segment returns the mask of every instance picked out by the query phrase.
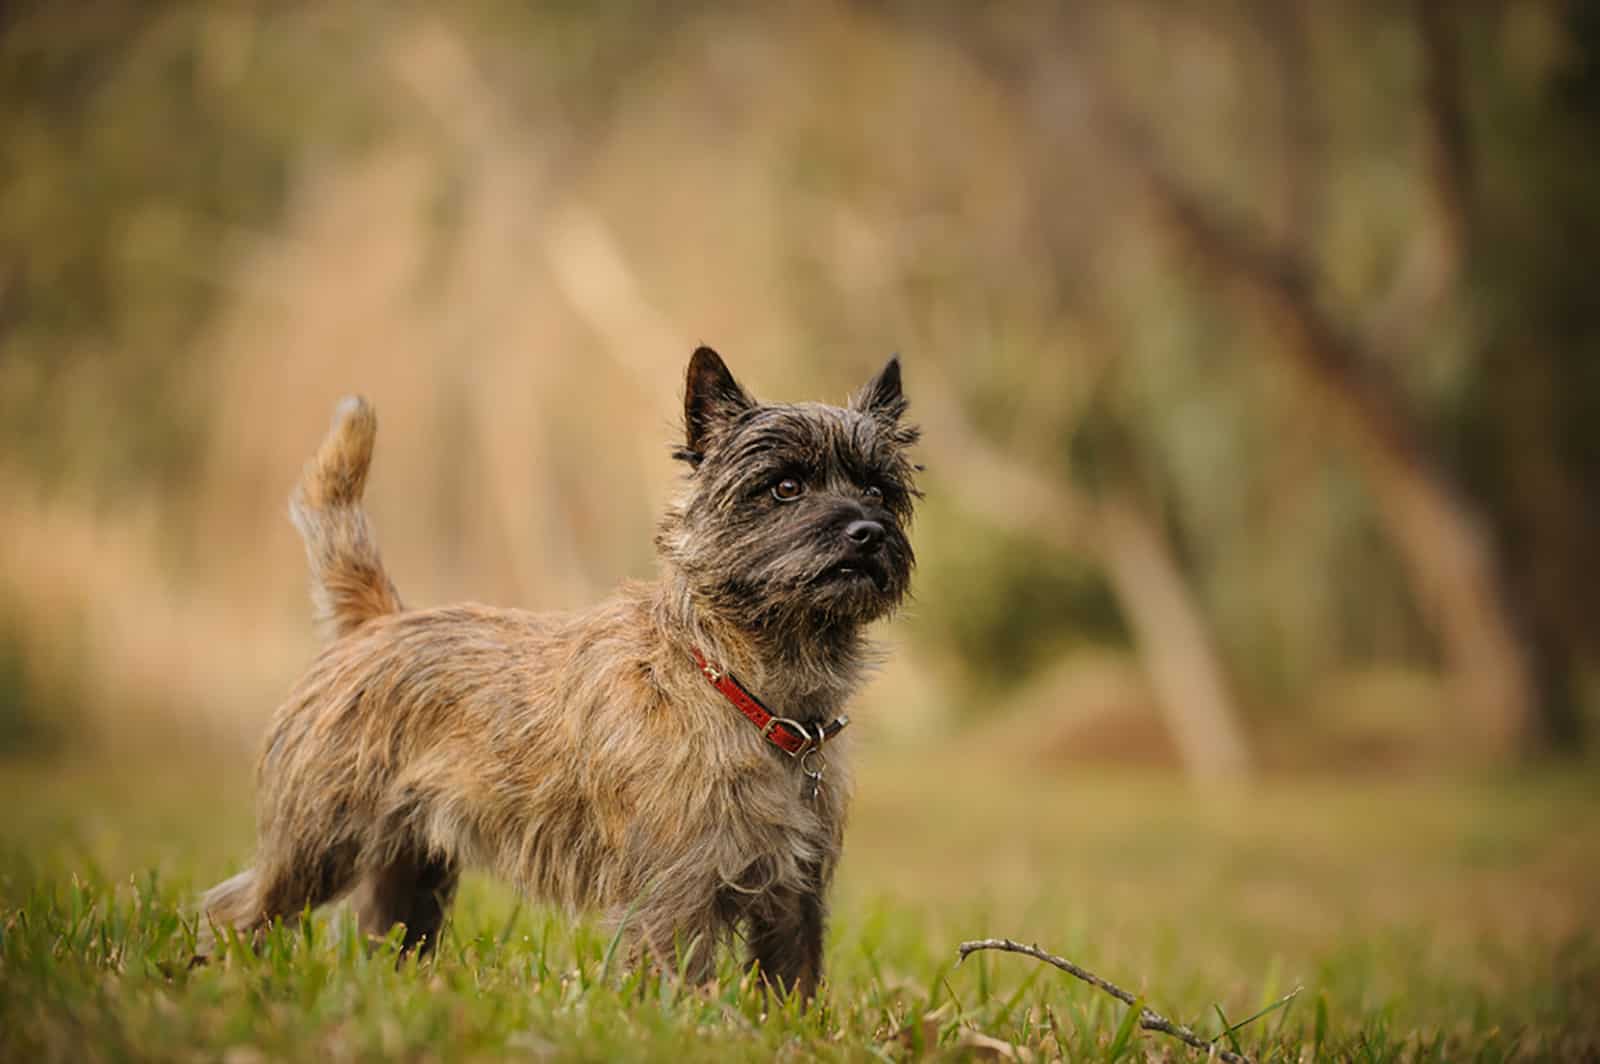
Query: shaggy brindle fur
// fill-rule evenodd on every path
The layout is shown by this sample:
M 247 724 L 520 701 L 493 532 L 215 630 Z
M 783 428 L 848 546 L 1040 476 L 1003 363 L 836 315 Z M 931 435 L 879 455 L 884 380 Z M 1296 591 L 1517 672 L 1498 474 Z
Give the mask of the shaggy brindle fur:
M 826 773 L 814 798 L 797 762 L 774 747 L 706 681 L 692 650 L 734 674 L 775 712 L 809 724 L 833 718 L 860 683 L 869 654 L 862 630 L 903 601 L 914 560 L 905 534 L 916 493 L 898 361 L 893 360 L 845 406 L 758 403 L 741 388 L 713 350 L 696 350 L 687 372 L 685 445 L 675 453 L 692 468 L 659 528 L 660 580 L 625 585 L 616 597 L 587 612 L 563 616 L 471 605 L 405 611 L 379 560 L 360 505 L 377 424 L 361 399 L 347 399 L 290 504 L 311 565 L 315 604 L 333 639 L 276 713 L 259 763 L 257 864 L 209 891 L 203 904 L 210 922 L 249 933 L 355 890 L 362 927 L 375 935 L 403 923 L 407 949 L 433 945 L 463 866 L 489 869 L 538 899 L 628 918 L 636 950 L 701 981 L 714 974 L 715 950 L 743 930 L 752 963 L 767 977 L 810 997 L 820 979 L 826 893 L 839 855 L 848 795 L 848 733 L 828 743 Z

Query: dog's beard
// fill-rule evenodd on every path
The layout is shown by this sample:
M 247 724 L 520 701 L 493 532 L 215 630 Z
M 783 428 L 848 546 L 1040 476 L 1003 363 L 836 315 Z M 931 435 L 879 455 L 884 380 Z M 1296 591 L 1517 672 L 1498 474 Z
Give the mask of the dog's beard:
M 860 623 L 867 623 L 884 617 L 891 613 L 897 604 L 898 599 L 879 586 L 872 575 L 857 568 L 827 576 L 814 586 L 811 604 L 813 613 L 831 619 L 846 619 Z
M 828 564 L 810 580 L 804 590 L 811 595 L 816 609 L 833 616 L 848 616 L 865 622 L 878 619 L 892 612 L 902 598 L 905 578 L 890 560 L 881 555 L 864 558 L 846 558 Z
M 768 565 L 750 567 L 701 585 L 712 600 L 753 627 L 799 629 L 791 634 L 801 638 L 807 624 L 846 622 L 862 625 L 889 616 L 903 600 L 909 581 L 910 560 L 888 552 L 862 558 L 829 552 L 819 556 L 787 556 Z

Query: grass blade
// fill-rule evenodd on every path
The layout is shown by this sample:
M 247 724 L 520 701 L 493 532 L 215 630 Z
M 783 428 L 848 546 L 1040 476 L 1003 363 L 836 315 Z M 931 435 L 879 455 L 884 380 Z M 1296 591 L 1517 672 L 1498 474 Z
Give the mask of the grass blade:
M 1144 997 L 1139 997 L 1127 1010 L 1114 1036 L 1107 1053 L 1107 1059 L 1113 1063 L 1121 1058 L 1128 1049 L 1144 1009 Z
M 1233 1052 L 1242 1054 L 1242 1049 L 1234 1033 L 1236 1027 L 1229 1022 L 1220 1004 L 1214 1003 L 1214 1009 L 1221 1024 L 1221 1031 L 1218 1037 L 1225 1038 L 1228 1042 Z
M 1272 1002 L 1245 1019 L 1233 1025 L 1231 1029 L 1235 1031 L 1239 1030 L 1259 1019 L 1290 1004 L 1302 991 L 1304 987 L 1296 987 L 1295 989 Z M 1221 1011 L 1219 1006 L 1218 1011 L 1220 1016 Z

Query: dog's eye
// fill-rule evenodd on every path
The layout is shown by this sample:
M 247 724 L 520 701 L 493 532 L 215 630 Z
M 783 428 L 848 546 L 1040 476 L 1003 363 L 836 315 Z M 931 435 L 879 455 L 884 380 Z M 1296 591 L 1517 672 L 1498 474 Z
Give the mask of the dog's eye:
M 787 477 L 778 481 L 772 488 L 773 497 L 781 502 L 793 501 L 801 496 L 804 492 L 804 484 L 796 478 Z
M 884 498 L 884 490 L 879 486 L 875 484 L 867 486 L 864 490 L 863 494 L 870 502 L 882 504 Z

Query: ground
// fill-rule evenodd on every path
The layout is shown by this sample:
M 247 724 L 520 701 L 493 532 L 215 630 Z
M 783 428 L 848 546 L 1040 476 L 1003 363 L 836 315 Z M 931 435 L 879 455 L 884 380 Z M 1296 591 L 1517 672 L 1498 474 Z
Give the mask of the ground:
M 1151 1007 L 1210 1036 L 1300 985 L 1299 997 L 1234 1035 L 1254 1059 L 1596 1059 L 1600 1037 L 1600 779 L 1574 767 L 1489 779 L 1277 778 L 1240 792 L 1200 795 L 1168 777 L 1071 769 L 960 749 L 882 749 L 862 764 L 828 948 L 830 982 L 822 1008 L 769 1003 L 727 962 L 719 988 L 694 990 L 628 968 L 607 930 L 526 905 L 489 880 L 469 879 L 436 959 L 396 965 L 392 951 L 370 951 L 336 910 L 208 967 L 189 969 L 195 894 L 249 858 L 251 779 L 243 757 L 170 747 L 161 752 L 0 761 L 0 1058 L 11 1060 L 219 1059 L 235 1064 L 281 1059 L 897 1059 L 918 1058 L 1205 1059 L 1157 1033 L 1123 1031 L 1123 1005 L 1022 955 L 982 954 L 955 965 L 961 940 L 1000 935 L 1036 943 L 1142 995 Z

